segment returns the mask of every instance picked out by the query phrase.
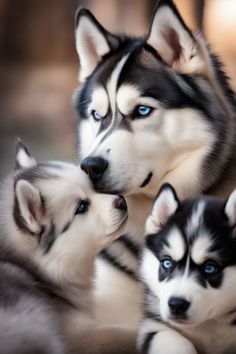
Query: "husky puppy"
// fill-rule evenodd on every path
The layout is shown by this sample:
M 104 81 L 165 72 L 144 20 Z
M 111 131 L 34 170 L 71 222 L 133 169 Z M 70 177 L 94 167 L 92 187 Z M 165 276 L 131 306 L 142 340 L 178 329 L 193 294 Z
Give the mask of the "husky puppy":
M 236 189 L 225 202 L 212 197 L 203 197 L 179 201 L 173 188 L 169 185 L 164 185 L 158 195 L 151 214 L 147 219 L 146 230 L 147 235 L 143 252 L 141 259 L 140 272 L 145 289 L 144 313 L 138 340 L 140 353 L 191 354 L 201 353 L 206 354 L 235 354 L 236 342 L 236 242 L 235 234 L 236 220 Z
M 202 35 L 192 33 L 184 22 L 171 0 L 159 0 L 147 35 L 142 38 L 131 38 L 110 33 L 99 23 L 89 11 L 83 9 L 78 12 L 76 24 L 76 46 L 80 61 L 80 86 L 75 97 L 75 103 L 80 118 L 78 131 L 79 151 L 82 159 L 81 166 L 88 174 L 96 190 L 107 193 L 121 193 L 126 195 L 129 209 L 129 218 L 125 234 L 103 251 L 97 262 L 96 310 L 99 320 L 104 323 L 117 324 L 127 327 L 137 328 L 140 315 L 140 287 L 136 280 L 138 253 L 143 243 L 144 225 L 157 190 L 166 182 L 172 183 L 180 198 L 192 197 L 211 189 L 211 193 L 226 195 L 236 184 L 235 141 L 235 99 L 218 60 L 210 51 Z
M 21 141 L 17 141 L 16 150 L 16 172 L 4 182 L 1 189 L 0 208 L 0 353 L 5 354 L 19 353 L 24 354 L 50 353 L 54 354 L 69 353 L 73 350 L 80 353 L 97 353 L 97 347 L 88 349 L 88 344 L 92 345 L 92 320 L 93 304 L 91 295 L 94 261 L 97 253 L 110 242 L 117 238 L 121 234 L 127 218 L 127 207 L 124 198 L 111 195 L 96 194 L 92 189 L 86 174 L 78 167 L 72 164 L 53 161 L 44 163 L 35 161 Z

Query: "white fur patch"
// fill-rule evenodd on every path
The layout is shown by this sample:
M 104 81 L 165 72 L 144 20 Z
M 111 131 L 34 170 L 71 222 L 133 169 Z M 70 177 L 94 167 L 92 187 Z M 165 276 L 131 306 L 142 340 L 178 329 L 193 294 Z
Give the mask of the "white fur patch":
M 193 212 L 190 219 L 187 224 L 186 231 L 187 234 L 190 235 L 194 235 L 195 232 L 201 227 L 203 227 L 202 223 L 203 219 L 203 215 L 205 207 L 205 202 L 201 200 L 198 204 L 196 208 L 194 208 Z
M 167 253 L 173 260 L 177 262 L 181 260 L 183 257 L 185 253 L 186 249 L 186 246 L 183 237 L 180 232 L 176 227 L 175 227 L 171 229 L 170 234 L 168 237 L 168 240 L 169 246 L 165 246 L 165 249 Z
M 133 85 L 129 84 L 123 84 L 119 89 L 117 93 L 117 104 L 122 114 L 127 115 L 133 112 L 133 110 L 138 103 L 140 98 L 140 93 L 138 89 Z
M 110 79 L 107 84 L 107 89 L 109 97 L 111 108 L 113 115 L 116 113 L 116 102 L 117 86 L 119 77 L 122 70 L 129 56 L 129 54 L 127 54 L 120 60 L 114 69 L 111 75 Z
M 229 220 L 231 226 L 235 226 L 236 222 L 236 188 L 231 194 L 227 201 L 225 208 L 225 212 Z
M 194 242 L 191 251 L 191 257 L 195 264 L 202 264 L 209 256 L 209 249 L 212 245 L 212 241 L 210 235 L 209 236 L 206 232 L 204 233 L 199 235 Z
M 109 107 L 109 102 L 106 90 L 102 87 L 96 87 L 93 92 L 92 97 L 91 103 L 88 107 L 88 114 L 91 114 L 91 111 L 93 110 L 97 111 L 103 118 L 106 115 Z
M 148 286 L 153 292 L 153 293 L 158 295 L 159 293 L 158 274 L 159 266 L 159 262 L 158 260 L 155 256 L 149 249 L 145 248 L 143 252 L 141 265 L 140 272 L 141 277 Z

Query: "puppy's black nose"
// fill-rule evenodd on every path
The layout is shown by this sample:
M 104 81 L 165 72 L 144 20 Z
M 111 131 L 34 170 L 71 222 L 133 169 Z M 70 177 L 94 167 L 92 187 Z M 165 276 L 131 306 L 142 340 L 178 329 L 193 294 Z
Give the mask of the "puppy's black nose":
M 171 297 L 168 302 L 168 303 L 170 310 L 171 314 L 175 315 L 180 316 L 185 314 L 190 305 L 190 302 L 189 302 L 183 298 L 175 297 Z
M 114 207 L 123 211 L 126 211 L 127 209 L 127 205 L 125 199 L 121 196 L 117 197 L 114 201 Z
M 104 159 L 101 157 L 96 156 L 94 157 L 88 157 L 83 160 L 82 159 L 81 166 L 80 164 L 82 170 L 83 170 L 88 174 L 92 181 L 93 180 L 97 180 L 101 178 L 108 166 L 108 161 Z

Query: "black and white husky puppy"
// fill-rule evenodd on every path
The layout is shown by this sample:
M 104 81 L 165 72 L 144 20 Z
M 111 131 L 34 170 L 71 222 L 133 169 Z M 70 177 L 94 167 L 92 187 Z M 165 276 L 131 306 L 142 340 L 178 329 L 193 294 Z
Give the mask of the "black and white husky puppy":
M 78 166 L 68 163 L 54 161 L 46 162 L 36 162 L 22 143 L 18 140 L 16 152 L 16 172 L 1 185 L 0 210 L 0 352 L 6 354 L 16 353 L 23 354 L 54 354 L 69 353 L 74 350 L 78 353 L 97 353 L 97 345 L 92 349 L 93 342 L 92 329 L 92 318 L 93 304 L 91 295 L 94 261 L 97 253 L 110 242 L 117 238 L 121 234 L 127 218 L 127 207 L 124 198 L 111 195 L 104 195 L 94 192 L 86 175 Z
M 145 289 L 144 316 L 139 333 L 138 344 L 141 353 L 190 354 L 200 353 L 207 354 L 235 354 L 236 346 L 236 240 L 235 234 L 236 220 L 236 189 L 225 202 L 212 197 L 202 197 L 179 201 L 173 188 L 169 185 L 164 185 L 161 189 L 154 204 L 151 215 L 147 218 L 146 231 L 147 235 L 143 254 L 141 258 L 140 273 Z
M 138 324 L 139 318 L 140 287 L 136 281 L 137 262 L 139 250 L 143 242 L 144 224 L 157 191 L 164 182 L 172 183 L 180 198 L 193 197 L 215 186 L 214 194 L 228 194 L 236 184 L 236 162 L 232 160 L 235 149 L 236 115 L 235 100 L 217 59 L 209 50 L 202 35 L 192 33 L 184 22 L 171 0 L 159 0 L 148 34 L 142 38 L 123 37 L 106 31 L 88 10 L 79 10 L 76 25 L 76 46 L 80 61 L 80 85 L 75 101 L 80 118 L 78 133 L 79 149 L 82 160 L 81 166 L 88 174 L 96 190 L 107 193 L 120 193 L 126 195 L 129 209 L 129 220 L 124 235 L 106 248 L 97 262 L 96 310 L 100 323 L 117 324 L 134 328 Z

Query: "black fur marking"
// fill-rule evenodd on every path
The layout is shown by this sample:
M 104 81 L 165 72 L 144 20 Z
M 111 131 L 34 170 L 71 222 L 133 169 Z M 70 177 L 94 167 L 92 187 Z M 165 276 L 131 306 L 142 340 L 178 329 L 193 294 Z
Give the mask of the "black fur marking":
M 145 320 L 146 318 L 151 319 L 158 322 L 164 323 L 164 321 L 162 321 L 161 315 L 156 313 L 154 313 L 149 310 L 145 308 L 144 313 Z
M 65 233 L 67 230 L 68 232 L 68 230 L 70 227 L 73 221 L 72 219 L 72 221 L 68 221 L 64 226 L 62 229 L 62 232 L 60 233 Z
M 146 336 L 141 349 L 141 353 L 144 354 L 148 354 L 148 352 L 151 342 L 153 338 L 158 332 L 149 332 Z
M 37 165 L 27 169 L 20 171 L 15 177 L 15 185 L 20 179 L 25 180 L 32 184 L 38 180 L 43 179 L 43 180 L 48 179 L 50 179 L 61 178 L 48 168 L 59 169 L 63 168 L 59 165 L 61 164 L 51 163 L 38 163 Z
M 148 186 L 146 185 L 150 182 L 153 175 L 153 174 L 151 171 L 140 186 L 140 188 L 145 188 L 143 187 Z
M 43 249 L 45 254 L 48 253 L 54 242 L 56 238 L 56 231 L 55 224 L 51 221 L 49 230 L 47 230 L 45 229 L 43 233 L 40 235 L 39 240 L 40 245 Z
M 138 257 L 140 253 L 140 248 L 127 236 L 129 235 L 123 235 L 118 239 L 113 242 L 118 242 L 119 244 L 119 242 L 123 243 L 128 250 L 136 257 Z
M 99 255 L 111 264 L 117 269 L 123 272 L 128 276 L 132 278 L 133 280 L 138 281 L 138 279 L 136 273 L 130 269 L 126 266 L 122 264 L 114 257 L 109 253 L 109 250 L 105 249 L 101 251 Z
M 231 325 L 234 326 L 236 326 L 236 319 L 235 319 L 231 321 Z

